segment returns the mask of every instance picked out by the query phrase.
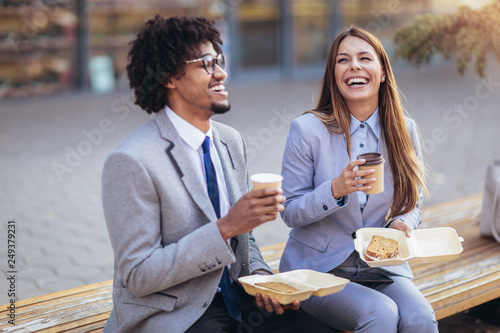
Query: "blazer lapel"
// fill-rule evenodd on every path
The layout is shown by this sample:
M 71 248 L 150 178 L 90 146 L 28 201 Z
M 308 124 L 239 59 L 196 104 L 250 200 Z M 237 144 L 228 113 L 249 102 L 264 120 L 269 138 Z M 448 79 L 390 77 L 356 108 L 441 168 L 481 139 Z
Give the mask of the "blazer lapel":
M 212 127 L 214 144 L 217 150 L 221 163 L 224 173 L 224 177 L 228 191 L 231 206 L 235 204 L 238 199 L 242 196 L 242 193 L 236 177 L 236 171 L 231 155 L 228 145 L 224 142 L 215 126 Z
M 235 204 L 236 202 L 243 194 L 238 183 L 235 166 L 232 159 L 229 147 L 215 125 L 212 122 L 213 141 L 218 153 L 224 173 L 224 177 L 228 191 L 231 206 Z M 244 234 L 233 237 L 230 243 L 231 248 L 235 254 L 235 263 L 231 264 L 230 274 L 234 281 L 236 281 L 240 274 L 244 255 L 248 257 L 248 234 Z M 246 253 L 244 254 L 245 249 L 246 249 Z
M 206 189 L 196 176 L 195 170 L 191 160 L 185 149 L 183 142 L 176 130 L 168 118 L 165 112 L 159 112 L 155 119 L 161 135 L 165 140 L 169 141 L 166 151 L 167 156 L 171 161 L 176 169 L 178 174 L 186 189 L 189 193 L 193 200 L 205 214 L 210 222 L 217 219 L 208 195 L 206 195 Z

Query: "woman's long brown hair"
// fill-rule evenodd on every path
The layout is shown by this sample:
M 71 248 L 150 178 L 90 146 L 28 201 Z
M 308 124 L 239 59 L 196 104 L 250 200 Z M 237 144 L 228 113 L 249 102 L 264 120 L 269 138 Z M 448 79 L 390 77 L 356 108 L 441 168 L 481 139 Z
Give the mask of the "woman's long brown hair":
M 330 48 L 319 98 L 316 108 L 306 112 L 316 115 L 327 127 L 332 132 L 338 134 L 344 134 L 347 142 L 347 151 L 350 157 L 351 144 L 350 131 L 351 115 L 346 103 L 335 81 L 335 61 L 340 44 L 345 37 L 350 36 L 358 37 L 370 44 L 377 53 L 386 77 L 386 81 L 379 86 L 379 117 L 394 183 L 394 193 L 393 202 L 389 214 L 389 218 L 408 213 L 420 204 L 419 197 L 419 187 L 427 195 L 427 191 L 424 180 L 424 169 L 414 150 L 411 139 L 406 126 L 404 114 L 395 80 L 387 54 L 378 39 L 365 30 L 357 27 L 351 27 L 339 35 L 333 42 Z

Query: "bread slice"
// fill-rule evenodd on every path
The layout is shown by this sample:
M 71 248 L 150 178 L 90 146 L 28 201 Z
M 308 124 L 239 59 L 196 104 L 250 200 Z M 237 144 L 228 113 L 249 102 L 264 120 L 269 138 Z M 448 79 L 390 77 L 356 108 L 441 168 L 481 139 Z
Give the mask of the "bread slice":
M 300 291 L 300 290 L 296 288 L 280 282 L 265 282 L 261 283 L 256 283 L 255 285 L 261 286 L 269 289 L 281 292 L 288 293 L 292 293 Z
M 387 259 L 391 259 L 396 257 L 399 251 L 399 245 L 397 241 L 391 238 L 384 237 L 382 236 L 374 235 L 365 252 L 365 258 L 370 261 L 380 260 Z

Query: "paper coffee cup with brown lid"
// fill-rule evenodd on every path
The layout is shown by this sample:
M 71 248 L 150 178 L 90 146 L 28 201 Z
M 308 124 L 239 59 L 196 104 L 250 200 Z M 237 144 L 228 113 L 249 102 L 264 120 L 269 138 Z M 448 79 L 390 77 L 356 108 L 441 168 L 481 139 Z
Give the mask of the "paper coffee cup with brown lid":
M 384 191 L 384 166 L 385 160 L 382 154 L 378 153 L 366 153 L 357 156 L 357 159 L 364 159 L 366 162 L 363 164 L 358 166 L 358 170 L 374 169 L 376 173 L 361 177 L 362 179 L 375 178 L 376 181 L 367 185 L 373 186 L 370 190 L 365 191 L 366 194 L 375 194 L 380 193 Z

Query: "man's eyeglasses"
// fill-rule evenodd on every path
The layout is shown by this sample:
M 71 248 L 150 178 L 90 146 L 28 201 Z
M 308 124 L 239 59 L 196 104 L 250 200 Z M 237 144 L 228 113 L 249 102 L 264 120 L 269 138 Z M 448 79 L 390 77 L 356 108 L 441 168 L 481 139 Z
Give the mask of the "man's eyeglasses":
M 206 55 L 201 58 L 197 59 L 191 60 L 186 61 L 186 64 L 202 61 L 203 63 L 204 68 L 208 74 L 213 74 L 215 70 L 215 65 L 217 65 L 223 69 L 225 68 L 225 60 L 223 54 L 218 54 L 215 59 L 212 55 Z

